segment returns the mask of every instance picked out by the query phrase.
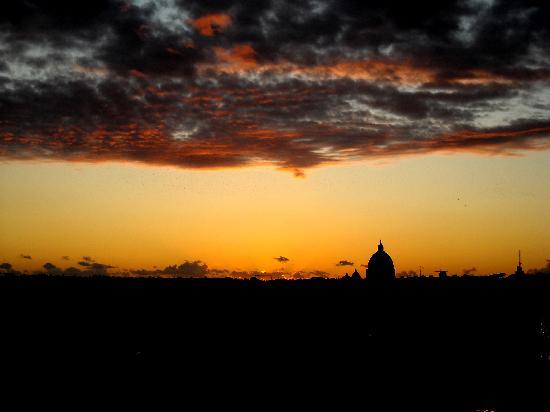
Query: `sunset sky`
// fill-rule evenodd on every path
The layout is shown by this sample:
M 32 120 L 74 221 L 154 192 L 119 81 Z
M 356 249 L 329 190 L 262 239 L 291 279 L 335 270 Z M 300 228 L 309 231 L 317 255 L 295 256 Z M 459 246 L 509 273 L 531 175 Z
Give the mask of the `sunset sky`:
M 98 0 L 90 2 L 28 0 L 0 3 L 0 260 L 22 270 L 38 270 L 48 261 L 59 267 L 86 267 L 86 261 L 111 266 L 111 274 L 130 269 L 148 269 L 199 260 L 221 273 L 257 271 L 340 275 L 366 264 L 381 238 L 398 272 L 448 270 L 453 273 L 483 274 L 514 271 L 520 248 L 526 269 L 545 267 L 550 251 L 550 4 L 540 1 L 494 0 L 440 1 L 435 4 L 393 1 L 330 1 Z

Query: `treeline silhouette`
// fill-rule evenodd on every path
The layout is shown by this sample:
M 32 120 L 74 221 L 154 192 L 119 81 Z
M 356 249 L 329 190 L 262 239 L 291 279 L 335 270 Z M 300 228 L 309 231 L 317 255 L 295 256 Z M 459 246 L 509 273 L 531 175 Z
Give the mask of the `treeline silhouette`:
M 405 278 L 381 284 L 355 279 L 278 280 L 122 278 L 113 277 L 25 276 L 5 275 L 0 277 L 0 309 L 3 314 L 0 362 L 67 365 L 82 371 L 103 368 L 131 371 L 136 377 L 152 368 L 175 368 L 192 386 L 200 382 L 216 391 L 219 385 L 238 385 L 239 389 L 283 398 L 288 388 L 329 388 L 334 393 L 346 393 L 341 402 L 353 399 L 367 404 L 374 399 L 384 402 L 387 410 L 548 410 L 547 388 L 550 368 L 550 275 L 540 274 L 515 278 L 489 277 Z M 382 395 L 378 387 L 388 389 L 391 395 Z

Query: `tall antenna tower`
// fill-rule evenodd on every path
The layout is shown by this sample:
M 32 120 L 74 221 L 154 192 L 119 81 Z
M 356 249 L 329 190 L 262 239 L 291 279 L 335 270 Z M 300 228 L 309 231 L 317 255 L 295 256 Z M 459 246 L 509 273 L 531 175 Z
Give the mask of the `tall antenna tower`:
M 519 276 L 524 275 L 524 272 L 522 267 L 521 256 L 521 250 L 518 250 L 518 265 L 514 274 L 515 276 Z

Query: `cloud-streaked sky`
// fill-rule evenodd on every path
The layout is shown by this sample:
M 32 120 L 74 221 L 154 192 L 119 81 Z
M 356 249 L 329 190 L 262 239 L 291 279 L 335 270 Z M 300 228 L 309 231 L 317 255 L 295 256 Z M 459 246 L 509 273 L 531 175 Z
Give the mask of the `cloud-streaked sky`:
M 129 192 L 111 184 L 126 173 L 112 163 L 154 167 L 139 170 L 145 176 L 160 166 L 173 166 L 185 177 L 194 170 L 214 169 L 236 186 L 249 180 L 248 170 L 256 173 L 255 183 L 272 188 L 265 196 L 285 202 L 300 202 L 286 196 L 271 169 L 293 173 L 305 188 L 315 187 L 323 194 L 325 189 L 311 181 L 316 169 L 329 181 L 339 181 L 342 172 L 361 182 L 380 175 L 362 170 L 365 164 L 419 159 L 410 170 L 406 168 L 387 183 L 395 193 L 406 193 L 407 175 L 419 176 L 421 169 L 436 174 L 445 169 L 441 154 L 454 156 L 457 173 L 473 165 L 464 155 L 480 155 L 479 171 L 488 163 L 502 170 L 502 176 L 486 170 L 477 183 L 509 193 L 535 193 L 528 206 L 537 209 L 549 194 L 539 187 L 539 180 L 547 176 L 550 144 L 550 8 L 546 1 L 493 0 L 439 1 L 434 4 L 396 1 L 279 1 L 179 0 L 147 1 L 98 0 L 90 2 L 28 0 L 0 3 L 0 157 L 2 163 L 2 190 L 7 198 L 41 192 L 36 186 L 25 186 L 25 181 L 45 185 L 42 176 L 56 175 L 56 185 L 66 187 L 69 179 L 39 161 L 61 162 L 110 163 L 94 169 L 104 193 Z M 349 187 L 338 201 L 344 203 L 357 192 L 364 193 L 357 204 L 378 205 L 381 188 L 371 193 L 367 185 Z M 334 269 L 334 261 L 365 262 L 366 257 L 354 250 L 347 254 L 338 245 L 333 255 L 315 269 Z M 420 188 L 401 201 L 446 200 L 445 180 L 438 190 Z M 24 199 L 13 205 L 2 206 L 2 221 L 23 221 Z M 14 253 L 35 255 L 32 247 L 18 243 L 10 231 L 10 240 L 0 239 Z M 272 250 L 263 250 L 266 260 L 278 265 L 272 256 L 288 256 L 275 233 Z M 493 263 L 469 261 L 456 264 L 456 271 L 469 268 L 506 270 Z M 194 250 L 184 259 L 212 262 L 211 251 Z M 343 210 L 326 201 L 317 214 L 330 218 Z M 56 256 L 98 253 L 81 246 L 80 250 L 56 250 Z M 197 210 L 186 210 L 186 220 L 197 214 L 208 196 L 196 200 Z M 86 215 L 80 199 L 72 199 L 74 214 Z M 297 247 L 288 264 L 300 265 L 303 254 Z M 440 205 L 442 214 L 451 221 L 453 206 Z M 525 155 L 535 166 L 528 166 L 510 155 Z M 43 205 L 40 214 L 50 218 L 58 213 Z M 265 219 L 278 216 L 272 204 L 264 212 Z M 91 218 L 98 228 L 106 217 L 99 213 Z M 230 257 L 219 260 L 220 265 L 239 266 Z M 339 238 L 338 228 L 325 231 L 325 236 Z M 295 213 L 308 213 L 305 198 Z M 372 236 L 374 246 L 384 230 L 380 227 Z M 212 191 L 224 192 L 222 176 Z M 112 264 L 130 264 L 131 259 L 119 257 Z M 241 187 L 241 202 L 253 195 Z M 481 202 L 488 200 L 480 191 L 473 200 Z M 500 207 L 496 199 L 481 210 Z M 426 219 L 419 211 L 406 219 Z M 498 178 L 516 181 L 501 187 Z M 178 261 L 164 255 L 162 264 Z M 394 242 L 404 242 L 390 229 Z M 415 268 L 412 257 L 404 269 Z M 538 174 L 527 188 L 534 168 Z M 373 225 L 358 220 L 367 231 Z M 507 242 L 507 250 L 522 246 Z M 547 235 L 536 241 L 549 244 Z M 252 260 L 242 265 L 260 266 Z M 537 252 L 537 259 L 543 261 L 543 252 Z M 115 176 L 104 178 L 107 169 Z M 128 197 L 118 200 L 129 206 Z M 148 196 L 158 195 L 158 190 L 151 190 Z M 508 173 L 519 173 L 517 180 Z
M 220 168 L 267 164 L 301 174 L 310 167 L 367 158 L 440 152 L 513 153 L 520 150 L 538 150 L 550 147 L 549 87 L 550 73 L 550 6 L 545 2 L 479 0 L 426 3 L 335 1 L 138 1 L 99 0 L 85 4 L 58 0 L 28 2 L 3 2 L 0 11 L 0 109 L 0 156 L 9 159 L 37 158 L 94 161 L 133 161 L 193 168 Z

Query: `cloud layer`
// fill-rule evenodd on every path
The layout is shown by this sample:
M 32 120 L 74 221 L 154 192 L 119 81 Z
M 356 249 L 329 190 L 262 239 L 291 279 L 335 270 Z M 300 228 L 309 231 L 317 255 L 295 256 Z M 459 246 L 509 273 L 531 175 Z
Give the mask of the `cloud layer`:
M 0 157 L 4 159 L 41 159 L 97 162 L 110 161 L 135 162 L 191 168 L 213 168 L 269 165 L 302 175 L 304 169 L 332 163 L 438 152 L 472 152 L 484 154 L 512 154 L 526 150 L 542 150 L 550 148 L 550 5 L 541 1 L 498 0 L 442 1 L 427 5 L 394 1 L 374 2 L 314 0 L 297 3 L 289 1 L 136 1 L 98 0 L 86 5 L 60 0 L 37 2 L 4 2 L 0 8 Z
M 126 269 L 122 270 L 110 265 L 98 263 L 94 261 L 83 260 L 77 263 L 81 268 L 70 267 L 61 268 L 49 262 L 44 263 L 41 270 L 30 272 L 26 271 L 22 272 L 16 269 L 8 262 L 0 263 L 0 275 L 44 275 L 67 276 L 81 276 L 85 277 L 94 276 L 159 278 L 224 278 L 247 279 L 256 278 L 264 280 L 272 280 L 283 279 L 292 280 L 316 278 L 320 277 L 324 278 L 335 277 L 327 272 L 316 270 L 308 270 L 291 271 L 281 270 L 271 271 L 249 270 L 234 270 L 211 268 L 205 263 L 199 260 L 189 261 L 187 260 L 180 264 L 169 265 L 162 269 L 158 268 L 152 269 Z
M 353 266 L 354 264 L 355 263 L 347 260 L 340 260 L 337 264 L 336 262 L 336 266 Z

